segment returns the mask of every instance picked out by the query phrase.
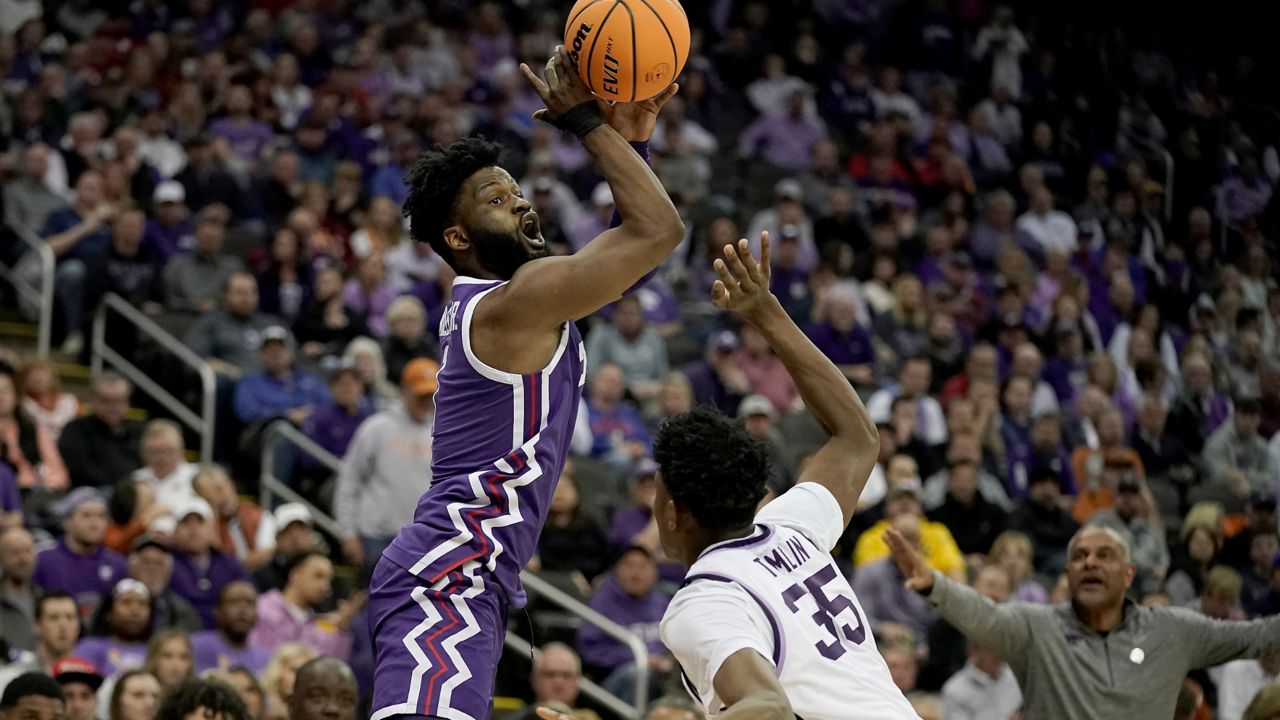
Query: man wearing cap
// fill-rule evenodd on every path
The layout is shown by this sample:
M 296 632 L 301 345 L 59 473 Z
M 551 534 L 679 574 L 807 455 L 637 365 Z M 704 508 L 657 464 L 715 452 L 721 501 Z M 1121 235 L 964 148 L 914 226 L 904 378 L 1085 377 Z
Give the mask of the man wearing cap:
M 168 628 L 174 628 L 194 633 L 202 627 L 201 619 L 194 608 L 187 600 L 176 594 L 169 585 L 173 575 L 174 560 L 168 546 L 153 535 L 144 535 L 134 540 L 128 560 L 130 577 L 143 583 L 151 593 L 151 626 L 153 632 Z
M 434 416 L 434 402 L 439 366 L 434 360 L 420 358 L 408 362 L 401 377 L 402 404 L 372 416 L 358 429 L 344 458 L 334 497 L 334 514 L 343 531 L 343 551 L 346 558 L 367 573 L 403 525 L 412 521 L 412 512 L 422 491 L 422 473 L 431 463 L 431 438 Z
M 803 190 L 798 180 L 786 178 L 777 182 L 774 188 L 775 205 L 757 212 L 752 218 L 745 237 L 751 238 L 752 252 L 757 254 L 760 249 L 758 239 L 763 231 L 769 231 L 772 238 L 782 238 L 782 227 L 794 226 L 798 254 L 794 269 L 804 273 L 812 272 L 818 261 L 818 250 L 814 240 L 813 223 L 804 210 L 803 199 Z M 810 160 L 807 151 L 799 160 L 806 163 Z M 744 143 L 748 140 L 744 134 Z
M 75 657 L 67 657 L 54 664 L 51 669 L 51 677 L 62 687 L 66 704 L 66 720 L 95 720 L 97 709 L 97 700 L 96 693 L 103 683 L 104 678 L 95 665 L 87 660 Z
M 1168 571 L 1170 557 L 1161 514 L 1142 477 L 1132 472 L 1122 474 L 1116 486 L 1115 502 L 1111 507 L 1095 512 L 1089 520 L 1089 525 L 1101 525 L 1115 529 L 1128 543 L 1136 573 L 1134 581 L 1136 592 L 1143 594 L 1157 591 Z
M 66 592 L 76 598 L 82 619 L 87 619 L 105 594 L 118 580 L 127 576 L 127 565 L 124 557 L 102 546 L 107 524 L 107 510 L 104 498 L 94 488 L 79 488 L 69 493 L 60 504 L 65 534 L 55 545 L 39 553 L 33 582 L 46 590 L 58 590 Z
M 889 556 L 889 548 L 884 539 L 884 533 L 890 527 L 901 527 L 902 523 L 914 522 L 918 527 L 919 547 L 930 567 L 958 580 L 963 580 L 966 567 L 964 558 L 949 529 L 943 524 L 925 519 L 922 500 L 923 494 L 919 479 L 908 478 L 888 487 L 884 502 L 884 518 L 861 534 L 855 545 L 853 559 L 855 570 Z M 916 521 L 896 520 L 903 515 L 916 517 Z
M 176 507 L 174 513 L 177 523 L 172 538 L 174 563 L 173 576 L 169 584 L 174 592 L 190 602 L 200 616 L 204 629 L 215 628 L 214 607 L 223 588 L 232 581 L 249 579 L 247 573 L 235 557 L 216 549 L 213 509 L 200 497 L 192 497 Z
M 776 427 L 777 413 L 772 403 L 762 395 L 750 395 L 743 400 L 736 414 L 742 421 L 745 429 L 750 436 L 765 444 L 770 458 L 771 476 L 768 485 L 775 493 L 780 494 L 792 485 L 794 467 L 792 461 L 783 451 L 783 440 Z
M 739 345 L 738 336 L 731 330 L 722 330 L 714 333 L 708 341 L 704 357 L 685 366 L 682 370 L 692 386 L 695 403 L 710 405 L 727 414 L 735 412 L 744 397 L 752 392 L 750 382 L 735 360 Z
M 13 679 L 27 672 L 51 673 L 52 668 L 73 652 L 79 639 L 81 627 L 75 600 L 64 592 L 52 591 L 45 594 L 36 602 L 34 630 L 36 644 L 33 651 L 19 653 L 16 658 L 0 669 L 0 694 Z
M 1236 397 L 1232 418 L 1210 435 L 1203 448 L 1203 460 L 1211 480 L 1217 480 L 1225 472 L 1232 469 L 1243 471 L 1248 478 L 1252 490 L 1277 492 L 1277 480 L 1280 476 L 1280 463 L 1272 453 L 1266 441 L 1258 432 L 1261 416 L 1261 406 L 1257 396 Z
M 165 306 L 171 311 L 202 314 L 217 309 L 219 295 L 228 278 L 233 274 L 244 269 L 243 263 L 239 258 L 223 253 L 225 228 L 218 219 L 207 213 L 198 218 L 194 233 L 194 246 L 191 252 L 175 257 L 166 264 L 162 273 L 162 283 Z
M 158 184 L 153 192 L 151 213 L 152 217 L 147 223 L 143 241 L 143 247 L 163 264 L 190 251 L 195 244 L 194 229 L 188 219 L 189 213 L 186 203 L 186 192 L 181 183 L 173 180 L 167 180 Z
M 585 212 L 568 230 L 568 237 L 571 246 L 575 252 L 582 249 L 588 242 L 609 228 L 614 211 L 614 200 L 612 192 L 607 183 L 602 181 L 596 185 L 591 195 L 592 208 L 590 212 Z M 654 152 L 659 152 L 655 146 Z
M 244 377 L 237 385 L 233 401 L 235 414 L 245 425 L 281 417 L 299 425 L 318 406 L 329 400 L 329 393 L 323 381 L 313 373 L 294 368 L 294 340 L 287 328 L 276 324 L 262 331 L 260 353 L 261 371 Z
M 95 616 L 89 635 L 81 639 L 75 650 L 75 655 L 94 663 L 105 676 L 110 676 L 145 665 L 151 633 L 151 592 L 141 582 L 130 578 L 124 578 L 113 587 Z
M 277 507 L 273 515 L 276 527 L 276 538 L 275 553 L 270 562 L 253 573 L 254 585 L 262 592 L 283 588 L 287 580 L 286 569 L 290 561 L 295 557 L 313 547 L 313 521 L 311 513 L 306 506 L 300 503 L 286 503 Z

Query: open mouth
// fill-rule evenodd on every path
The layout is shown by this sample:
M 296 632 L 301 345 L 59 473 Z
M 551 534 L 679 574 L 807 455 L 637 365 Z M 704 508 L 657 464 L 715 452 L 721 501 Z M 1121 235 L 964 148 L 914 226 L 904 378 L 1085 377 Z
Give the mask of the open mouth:
M 545 242 L 541 234 L 539 217 L 535 211 L 529 211 L 523 215 L 521 220 L 520 231 L 526 242 L 533 247 L 540 248 L 544 246 Z
M 1087 577 L 1081 579 L 1080 586 L 1082 588 L 1102 589 L 1105 585 L 1102 579 L 1097 577 Z

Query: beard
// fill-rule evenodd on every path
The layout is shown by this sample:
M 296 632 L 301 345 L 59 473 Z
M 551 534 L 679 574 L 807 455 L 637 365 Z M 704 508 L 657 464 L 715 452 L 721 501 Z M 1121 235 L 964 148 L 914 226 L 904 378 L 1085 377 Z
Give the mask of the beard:
M 476 255 L 476 259 L 482 267 L 504 280 L 509 280 L 519 268 L 530 261 L 551 255 L 547 246 L 534 251 L 522 242 L 518 233 L 503 233 L 482 229 L 471 231 L 471 243 Z

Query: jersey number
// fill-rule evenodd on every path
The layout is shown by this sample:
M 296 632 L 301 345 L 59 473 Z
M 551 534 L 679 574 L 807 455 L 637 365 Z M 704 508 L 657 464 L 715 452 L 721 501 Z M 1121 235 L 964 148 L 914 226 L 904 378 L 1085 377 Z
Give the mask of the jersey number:
M 857 645 L 863 644 L 866 634 L 865 627 L 855 605 L 849 597 L 839 594 L 829 598 L 823 587 L 835 578 L 836 571 L 833 565 L 826 565 L 801 583 L 794 584 L 784 592 L 783 597 L 788 609 L 794 613 L 800 612 L 798 600 L 807 595 L 813 598 L 817 609 L 811 616 L 815 623 L 824 628 L 835 640 L 829 643 L 818 642 L 815 647 L 827 659 L 836 660 L 846 653 L 841 637 Z M 838 618 L 846 609 L 852 612 L 857 627 L 852 627 Z

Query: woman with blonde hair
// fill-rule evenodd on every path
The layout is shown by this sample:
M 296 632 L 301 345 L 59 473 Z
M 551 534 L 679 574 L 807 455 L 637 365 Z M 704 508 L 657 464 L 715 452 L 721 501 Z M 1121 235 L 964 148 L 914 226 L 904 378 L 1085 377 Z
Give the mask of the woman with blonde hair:
M 1208 572 L 1216 565 L 1224 542 L 1222 528 L 1224 509 L 1219 503 L 1203 502 L 1193 506 L 1184 519 L 1180 534 L 1180 543 L 1174 550 L 1172 569 L 1165 584 L 1164 592 L 1175 606 L 1187 605 L 1200 596 Z
M 279 647 L 268 662 L 261 675 L 261 682 L 265 697 L 264 720 L 282 720 L 288 717 L 288 702 L 293 693 L 297 671 L 306 663 L 317 656 L 314 650 L 299 643 L 287 643 Z
M 74 395 L 62 391 L 59 379 L 48 361 L 40 358 L 31 358 L 24 364 L 19 375 L 18 384 L 22 397 L 22 407 L 33 420 L 56 442 L 63 427 L 79 414 L 79 403 Z
M 988 554 L 988 561 L 996 563 L 1005 570 L 1009 576 L 1012 593 L 1009 599 L 1023 602 L 1043 604 L 1050 600 L 1046 589 L 1032 578 L 1033 549 L 1031 541 L 1025 534 L 1015 531 L 1005 531 L 996 538 Z
M 378 342 L 368 337 L 357 337 L 348 343 L 342 355 L 342 363 L 355 365 L 365 385 L 367 398 L 379 411 L 400 397 L 397 385 L 388 375 L 382 349 Z
M 386 196 L 379 196 L 372 199 L 362 225 L 350 237 L 348 243 L 353 256 L 361 260 L 376 252 L 386 253 L 398 247 L 403 237 L 407 236 L 399 209 L 393 200 Z
M 433 343 L 426 337 L 427 311 L 421 300 L 414 296 L 404 295 L 396 299 L 386 311 L 386 322 L 389 332 L 383 343 L 384 358 L 386 363 L 388 381 L 399 380 L 405 366 L 412 360 L 422 357 L 436 359 L 437 353 Z
M 194 671 L 193 649 L 188 633 L 178 629 L 166 629 L 155 634 L 149 644 L 144 669 L 155 677 L 160 683 L 163 691 L 168 691 L 183 680 L 192 676 Z
M 647 423 L 651 431 L 656 432 L 658 426 L 667 419 L 675 415 L 692 409 L 695 403 L 692 385 L 685 374 L 675 370 L 666 377 L 658 393 L 656 410 L 648 418 Z

